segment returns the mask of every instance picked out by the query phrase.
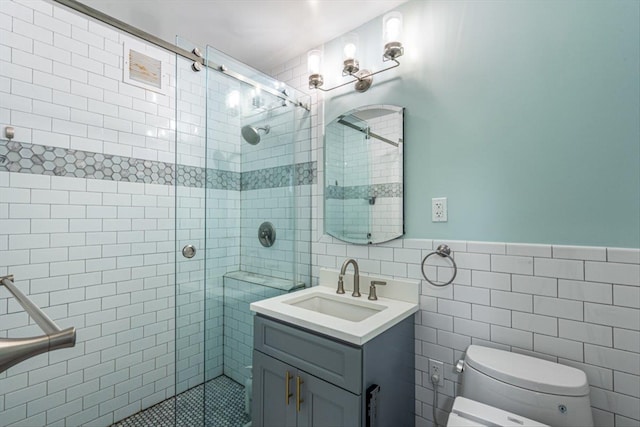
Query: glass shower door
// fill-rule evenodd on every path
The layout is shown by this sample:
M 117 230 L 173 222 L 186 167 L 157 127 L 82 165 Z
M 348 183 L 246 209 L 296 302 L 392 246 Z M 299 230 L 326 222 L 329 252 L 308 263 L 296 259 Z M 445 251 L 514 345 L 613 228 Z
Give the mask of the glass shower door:
M 243 427 L 250 422 L 251 369 L 253 345 L 253 316 L 249 309 L 251 302 L 288 292 L 304 286 L 298 265 L 305 263 L 304 274 L 309 275 L 309 264 L 298 252 L 300 236 L 309 236 L 308 227 L 301 231 L 296 220 L 296 179 L 310 185 L 311 167 L 308 160 L 302 167 L 295 164 L 295 141 L 302 139 L 309 144 L 309 129 L 300 130 L 297 124 L 300 120 L 296 105 L 283 99 L 282 85 L 208 46 L 205 52 L 205 62 L 210 65 L 197 72 L 192 69 L 192 60 L 176 58 L 175 168 L 176 291 L 175 298 L 175 421 L 178 426 L 226 426 Z M 260 239 L 258 231 L 267 222 L 275 229 L 268 239 Z M 178 39 L 180 47 L 192 51 L 193 45 Z M 216 63 L 234 71 L 222 72 Z M 303 206 L 312 206 L 307 200 Z
M 206 73 L 193 71 L 191 60 L 176 56 L 176 94 L 175 117 L 172 124 L 175 131 L 175 226 L 176 235 L 175 322 L 175 422 L 177 426 L 204 426 L 204 418 L 205 344 L 205 260 L 206 256 L 205 223 L 206 113 Z M 194 46 L 185 40 L 178 39 L 177 45 L 190 52 Z
M 213 66 L 207 70 L 207 144 L 206 233 L 207 237 L 206 280 L 206 326 L 205 358 L 207 386 L 205 390 L 205 425 L 227 425 L 241 427 L 250 422 L 251 403 L 253 338 L 253 315 L 249 308 L 251 302 L 282 294 L 304 285 L 296 280 L 295 234 L 296 230 L 294 143 L 296 135 L 296 107 L 280 97 L 283 85 L 209 46 L 206 57 Z M 268 235 L 261 234 L 264 226 L 271 230 Z M 221 72 L 216 65 L 224 65 L 228 72 Z

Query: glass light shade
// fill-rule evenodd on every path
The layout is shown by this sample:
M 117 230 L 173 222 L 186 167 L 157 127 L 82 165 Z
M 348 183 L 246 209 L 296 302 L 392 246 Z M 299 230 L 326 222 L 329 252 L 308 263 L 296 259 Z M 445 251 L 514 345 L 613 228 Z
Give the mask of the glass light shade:
M 354 33 L 350 33 L 343 37 L 343 60 L 348 60 L 355 59 L 358 45 L 358 35 Z
M 402 37 L 403 25 L 402 14 L 397 11 L 393 11 L 384 15 L 383 20 L 383 40 L 385 44 L 393 42 L 400 42 Z
M 308 74 L 311 75 L 318 74 L 322 74 L 322 51 L 318 50 L 312 50 L 308 52 L 307 60 L 308 70 Z

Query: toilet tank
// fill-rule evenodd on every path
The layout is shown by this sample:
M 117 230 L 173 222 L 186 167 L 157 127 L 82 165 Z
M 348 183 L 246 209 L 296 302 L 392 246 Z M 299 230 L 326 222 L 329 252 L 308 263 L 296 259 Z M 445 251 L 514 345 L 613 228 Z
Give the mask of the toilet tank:
M 475 345 L 470 345 L 467 350 L 459 395 L 492 406 L 556 427 L 566 426 L 579 427 L 592 427 L 593 423 L 589 393 L 589 387 L 585 373 L 578 369 L 524 355 Z

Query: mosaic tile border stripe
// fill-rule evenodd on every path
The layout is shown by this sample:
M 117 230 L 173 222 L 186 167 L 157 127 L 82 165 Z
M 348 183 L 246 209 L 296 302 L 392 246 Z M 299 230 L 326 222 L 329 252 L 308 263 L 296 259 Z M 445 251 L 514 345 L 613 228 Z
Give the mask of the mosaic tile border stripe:
M 208 168 L 206 176 L 207 183 L 206 187 L 209 189 L 229 190 L 240 191 L 241 187 L 241 173 Z
M 307 185 L 317 183 L 317 162 L 308 162 L 293 165 L 289 165 L 244 172 L 242 173 L 241 182 L 241 191 L 271 188 L 284 187 L 292 185 Z
M 307 185 L 317 182 L 317 162 L 310 162 L 251 171 L 242 173 L 182 165 L 135 158 L 12 141 L 8 141 L 0 146 L 0 171 L 105 180 L 166 185 L 176 185 L 188 187 L 204 188 L 206 179 L 206 188 L 237 191 L 298 185 Z
M 344 187 L 332 185 L 326 187 L 326 195 L 327 199 L 357 199 L 359 198 L 368 199 L 372 197 L 381 198 L 385 197 L 398 198 L 403 197 L 403 187 L 402 183 L 386 183 L 384 184 L 380 184 L 356 186 L 350 186 Z
M 81 178 L 173 185 L 175 173 L 173 165 L 161 162 L 69 149 L 10 141 L 0 146 L 0 156 L 4 157 L 5 161 L 0 163 L 0 171 L 61 176 L 67 176 Z

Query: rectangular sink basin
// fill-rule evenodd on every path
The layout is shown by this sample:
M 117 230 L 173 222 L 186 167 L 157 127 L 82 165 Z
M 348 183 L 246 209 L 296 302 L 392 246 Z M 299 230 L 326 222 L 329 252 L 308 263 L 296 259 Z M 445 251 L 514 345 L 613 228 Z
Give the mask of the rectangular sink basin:
M 384 310 L 386 307 L 379 305 L 358 300 L 350 301 L 342 297 L 323 294 L 311 294 L 302 299 L 298 298 L 283 302 L 292 306 L 354 322 L 360 322 Z

